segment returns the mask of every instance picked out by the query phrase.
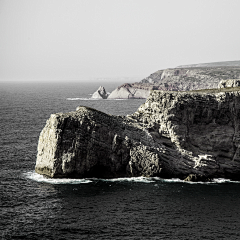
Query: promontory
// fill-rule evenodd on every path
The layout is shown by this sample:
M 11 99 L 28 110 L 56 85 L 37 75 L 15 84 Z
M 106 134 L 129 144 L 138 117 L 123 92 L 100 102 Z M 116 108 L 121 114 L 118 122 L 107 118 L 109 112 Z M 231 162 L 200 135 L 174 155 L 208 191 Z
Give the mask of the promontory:
M 37 159 L 35 168 L 36 172 L 53 178 L 63 178 L 67 177 L 82 178 L 96 177 L 101 178 L 130 177 L 143 176 L 150 177 L 155 176 L 165 178 L 177 178 L 189 180 L 206 181 L 216 178 L 227 178 L 240 180 L 240 87 L 185 91 L 170 91 L 152 90 L 146 101 L 134 114 L 126 116 L 113 116 L 88 107 L 80 106 L 73 112 L 52 114 L 41 133 L 39 138 Z
M 130 83 L 125 83 L 119 86 L 114 90 L 110 94 L 107 98 L 110 99 L 126 99 L 143 98 L 147 98 L 152 90 L 177 91 L 185 91 L 203 89 L 209 89 L 216 88 L 221 80 L 234 79 L 240 79 L 240 61 L 226 61 L 224 62 L 219 62 L 185 65 L 179 66 L 175 68 L 170 68 L 156 71 L 149 76 L 145 78 L 138 82 Z

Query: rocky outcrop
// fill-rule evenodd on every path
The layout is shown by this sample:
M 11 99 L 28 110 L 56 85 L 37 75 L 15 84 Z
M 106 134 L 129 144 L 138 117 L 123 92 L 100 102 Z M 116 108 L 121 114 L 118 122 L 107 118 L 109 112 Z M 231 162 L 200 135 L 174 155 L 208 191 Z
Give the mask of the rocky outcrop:
M 152 91 L 145 104 L 139 107 L 138 111 L 128 116 L 112 116 L 87 107 L 79 107 L 75 112 L 52 114 L 45 127 L 41 132 L 38 145 L 38 152 L 35 171 L 50 177 L 100 177 L 105 178 L 139 176 L 157 176 L 167 178 L 177 177 L 188 180 L 207 180 L 217 177 L 228 178 L 240 180 L 240 88 L 226 88 L 185 92 L 157 91 Z
M 178 91 L 187 91 L 201 89 L 208 89 L 217 88 L 220 81 L 230 79 L 240 79 L 240 66 L 231 66 L 209 67 L 196 67 L 191 67 L 166 69 L 157 71 L 139 82 L 128 84 L 124 84 L 120 86 L 116 89 L 110 94 L 109 98 L 147 98 L 149 95 L 151 90 Z
M 240 85 L 240 79 L 229 79 L 227 80 L 223 80 L 219 82 L 218 87 L 219 88 L 235 87 L 239 87 Z
M 137 88 L 132 86 L 132 84 L 129 84 L 127 83 L 120 86 L 112 92 L 110 94 L 108 97 L 110 99 L 131 99 L 142 98 L 146 98 L 149 96 L 150 92 L 151 89 L 146 88 Z
M 146 129 L 127 117 L 116 116 L 112 116 L 90 108 L 84 107 L 78 107 L 76 112 L 52 114 L 40 136 L 38 146 L 38 153 L 35 171 L 50 177 L 101 177 L 108 178 L 142 175 L 159 175 L 161 165 L 157 146 Z M 148 159 L 147 163 L 144 158 Z
M 98 99 L 107 99 L 109 94 L 107 93 L 104 87 L 100 86 L 96 92 L 94 92 L 91 98 Z

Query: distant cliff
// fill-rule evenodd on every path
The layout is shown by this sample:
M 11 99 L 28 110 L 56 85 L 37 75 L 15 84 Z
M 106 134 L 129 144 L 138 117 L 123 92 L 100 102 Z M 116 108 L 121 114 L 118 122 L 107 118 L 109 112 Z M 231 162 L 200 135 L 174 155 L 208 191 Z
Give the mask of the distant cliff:
M 227 62 L 203 63 L 200 64 L 184 65 L 174 68 L 166 69 L 157 71 L 153 73 L 149 76 L 143 79 L 139 82 L 131 83 L 125 83 L 115 89 L 107 98 L 112 99 L 124 99 L 143 98 L 147 98 L 149 95 L 151 90 L 179 91 L 187 91 L 201 89 L 208 89 L 217 88 L 220 81 L 230 79 L 240 79 L 240 61 L 231 61 Z M 99 98 L 102 95 L 97 94 Z
M 99 177 L 103 178 L 145 176 L 149 177 L 156 176 L 167 178 L 177 177 L 181 179 L 203 181 L 218 177 L 240 180 L 240 88 L 215 89 L 184 92 L 164 91 L 152 91 L 146 102 L 134 114 L 127 116 L 114 116 L 103 113 L 97 110 L 85 107 L 79 107 L 75 112 L 52 114 L 41 133 L 38 145 L 38 152 L 35 171 L 50 177 Z
M 179 91 L 187 91 L 201 89 L 206 89 L 217 88 L 220 81 L 230 79 L 240 79 L 240 66 L 224 66 L 222 67 L 199 67 L 177 68 L 161 70 L 157 71 L 139 82 L 131 83 L 126 83 L 122 85 L 117 88 L 110 94 L 108 98 L 147 98 L 149 95 L 151 90 Z

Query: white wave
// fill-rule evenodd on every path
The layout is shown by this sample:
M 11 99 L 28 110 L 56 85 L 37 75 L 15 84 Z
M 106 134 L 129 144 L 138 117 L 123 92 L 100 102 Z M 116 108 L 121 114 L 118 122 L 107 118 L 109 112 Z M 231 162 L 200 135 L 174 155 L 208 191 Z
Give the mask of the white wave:
M 66 100 L 69 100 L 69 101 L 77 101 L 77 100 L 94 100 L 95 101 L 95 100 L 99 100 L 99 99 L 95 99 L 95 98 L 67 98 Z M 101 99 L 100 99 L 101 100 Z
M 112 100 L 116 101 L 129 100 L 127 99 L 107 99 L 105 100 L 111 101 Z
M 213 184 L 230 183 L 240 183 L 240 181 L 233 181 L 229 179 L 220 178 L 216 178 L 211 181 L 207 182 L 202 182 L 200 181 L 196 182 L 186 181 L 179 179 L 175 178 L 171 179 L 153 178 L 157 180 L 161 180 L 163 182 L 172 182 L 174 183 L 179 182 L 189 184 Z
M 72 101 L 85 100 L 83 101 L 90 100 L 91 101 L 102 100 L 107 101 L 105 100 L 110 101 L 117 101 L 128 100 L 126 99 L 106 99 L 92 98 L 82 98 L 78 97 L 80 98 L 67 98 L 66 100 Z
M 30 171 L 26 173 L 24 173 L 24 174 L 26 178 L 39 182 L 44 182 L 54 184 L 73 184 L 90 183 L 94 181 L 116 182 L 132 182 L 153 183 L 162 182 L 169 183 L 174 183 L 195 184 L 212 184 L 233 183 L 240 183 L 240 181 L 233 181 L 229 179 L 219 178 L 214 179 L 210 182 L 194 182 L 186 181 L 176 178 L 169 179 L 165 179 L 158 177 L 149 177 L 151 178 L 143 177 L 136 177 L 116 178 L 111 179 L 93 178 L 78 179 L 64 178 L 48 178 L 35 172 L 36 171 Z
M 24 174 L 26 177 L 26 178 L 39 182 L 44 182 L 54 184 L 73 184 L 88 183 L 92 182 L 91 180 L 87 179 L 79 179 L 61 178 L 48 178 L 33 171 L 31 171 Z
M 218 179 L 213 179 L 213 183 L 240 183 L 240 181 L 235 181 L 228 179 L 220 178 L 216 178 Z
M 112 182 L 137 182 L 150 183 L 155 182 L 152 178 L 142 177 L 125 177 L 127 178 L 122 178 L 106 179 L 95 179 L 98 180 Z

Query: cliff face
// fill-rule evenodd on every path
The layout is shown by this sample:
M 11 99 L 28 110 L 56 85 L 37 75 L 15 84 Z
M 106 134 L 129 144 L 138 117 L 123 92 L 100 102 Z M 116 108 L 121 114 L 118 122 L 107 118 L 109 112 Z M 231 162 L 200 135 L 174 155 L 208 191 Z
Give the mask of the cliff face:
M 157 91 L 152 92 L 146 103 L 134 114 L 141 122 L 157 123 L 160 135 L 159 144 L 163 144 L 169 152 L 171 158 L 165 157 L 167 162 L 175 175 L 179 175 L 191 173 L 203 175 L 210 177 L 216 177 L 239 178 L 240 163 L 239 150 L 240 139 L 239 133 L 240 115 L 239 111 L 240 107 L 240 95 L 239 91 L 232 92 L 224 91 L 211 90 L 200 92 L 202 91 L 180 93 Z
M 217 88 L 220 81 L 230 79 L 240 79 L 240 66 L 232 66 L 206 67 L 193 67 L 181 67 L 170 69 L 161 70 L 157 71 L 141 81 L 130 84 L 125 84 L 119 87 L 110 94 L 109 98 L 147 98 L 149 95 L 151 90 L 178 91 L 187 91 L 201 89 L 208 89 Z
M 140 98 L 146 98 L 149 96 L 151 88 L 146 88 L 139 86 L 141 87 L 137 88 L 131 84 L 130 84 L 127 83 L 120 86 L 113 91 L 111 93 L 108 97 L 108 99 L 123 99 Z
M 200 89 L 208 89 L 217 88 L 218 84 L 221 80 L 232 79 L 236 79 L 240 78 L 240 67 L 198 67 L 200 68 L 194 67 L 187 68 L 178 68 L 161 70 L 154 73 L 149 76 L 138 83 L 135 83 L 134 86 L 147 85 L 150 87 L 155 87 L 155 90 L 180 91 L 186 91 Z
M 42 131 L 40 135 L 38 147 L 38 153 L 36 165 L 36 172 L 52 177 L 103 177 L 107 178 L 129 176 L 140 176 L 141 174 L 152 175 L 158 174 L 160 170 L 159 153 L 157 152 L 155 144 L 148 132 L 142 127 L 134 121 L 125 117 L 113 116 L 103 113 L 94 109 L 83 107 L 79 107 L 76 112 L 52 114 L 45 127 Z M 147 166 L 151 166 L 151 173 Z
M 109 177 L 142 176 L 177 177 L 184 179 L 192 173 L 206 178 L 221 177 L 236 179 L 240 179 L 240 138 L 239 134 L 240 118 L 240 88 L 233 89 L 223 89 L 186 92 L 152 91 L 146 102 L 132 115 L 125 117 L 107 115 L 96 110 L 84 107 L 79 107 L 76 112 L 61 114 L 53 114 L 48 121 L 39 138 L 36 172 L 53 177 Z

